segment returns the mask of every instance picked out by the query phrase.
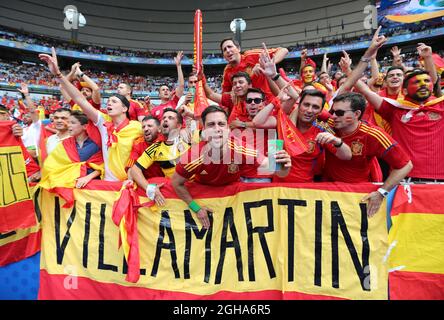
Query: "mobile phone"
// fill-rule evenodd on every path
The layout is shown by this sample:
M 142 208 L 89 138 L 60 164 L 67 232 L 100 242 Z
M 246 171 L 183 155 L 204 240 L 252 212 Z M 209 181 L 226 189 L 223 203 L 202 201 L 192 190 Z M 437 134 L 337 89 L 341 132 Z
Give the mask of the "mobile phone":
M 282 164 L 276 162 L 275 155 L 278 151 L 283 150 L 284 141 L 279 139 L 271 139 L 269 140 L 268 141 L 268 150 L 269 170 L 270 172 L 274 172 L 278 171 L 282 169 Z

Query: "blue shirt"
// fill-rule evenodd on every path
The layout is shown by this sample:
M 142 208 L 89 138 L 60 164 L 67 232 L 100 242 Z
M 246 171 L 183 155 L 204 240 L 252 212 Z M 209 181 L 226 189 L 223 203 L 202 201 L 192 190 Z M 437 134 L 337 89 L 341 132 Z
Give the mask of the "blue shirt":
M 83 143 L 82 147 L 80 147 L 76 140 L 76 146 L 79 157 L 81 162 L 86 161 L 90 158 L 96 153 L 100 150 L 99 146 L 93 141 L 89 138 L 87 138 Z M 91 168 L 87 168 L 87 174 L 91 173 L 95 170 Z

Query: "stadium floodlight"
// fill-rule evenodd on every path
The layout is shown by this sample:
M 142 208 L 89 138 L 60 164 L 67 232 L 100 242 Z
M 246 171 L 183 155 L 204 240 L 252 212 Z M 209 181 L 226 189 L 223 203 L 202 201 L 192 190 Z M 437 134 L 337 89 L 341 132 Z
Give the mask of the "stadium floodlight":
M 241 44 L 241 33 L 245 31 L 246 27 L 246 23 L 244 19 L 240 18 L 234 18 L 230 24 L 230 30 L 235 34 L 235 38 L 239 43 L 240 46 Z
M 64 12 L 65 14 L 65 16 L 70 24 L 74 27 L 72 28 L 80 27 L 84 27 L 86 24 L 86 20 L 84 16 L 74 8 L 69 8 Z

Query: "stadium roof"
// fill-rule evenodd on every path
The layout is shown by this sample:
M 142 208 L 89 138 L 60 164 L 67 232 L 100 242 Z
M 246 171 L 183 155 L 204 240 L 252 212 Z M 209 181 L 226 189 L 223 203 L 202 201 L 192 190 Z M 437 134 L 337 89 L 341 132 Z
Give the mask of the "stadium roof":
M 352 35 L 367 33 L 363 26 L 365 17 L 364 8 L 370 1 L 364 0 L 231 0 L 224 1 L 204 0 L 171 0 L 167 1 L 119 0 L 60 0 L 56 1 L 44 0 L 15 0 L 0 4 L 0 24 L 53 37 L 70 40 L 71 31 L 64 28 L 63 22 L 65 17 L 63 10 L 67 5 L 73 5 L 86 17 L 87 25 L 79 30 L 78 38 L 80 42 L 106 46 L 159 51 L 168 51 L 183 50 L 190 53 L 193 49 L 193 22 L 195 9 L 200 8 L 203 13 L 203 45 L 206 52 L 218 52 L 219 40 L 233 35 L 228 27 L 233 18 L 243 18 L 247 24 L 246 30 L 242 35 L 242 48 L 258 47 L 264 41 L 271 46 L 287 46 L 306 41 L 311 42 L 343 34 Z

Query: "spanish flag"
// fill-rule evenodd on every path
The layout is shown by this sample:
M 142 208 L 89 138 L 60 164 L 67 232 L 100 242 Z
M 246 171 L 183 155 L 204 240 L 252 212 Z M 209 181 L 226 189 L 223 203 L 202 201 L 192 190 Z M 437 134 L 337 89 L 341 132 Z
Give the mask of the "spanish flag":
M 125 170 L 132 148 L 134 141 L 143 135 L 141 123 L 137 121 L 129 121 L 128 119 L 121 124 L 116 129 L 111 121 L 108 121 L 104 124 L 108 131 L 108 143 L 107 141 L 109 156 L 109 167 L 113 175 L 121 181 L 127 180 L 127 173 Z M 110 119 L 108 115 L 102 114 L 105 119 Z
M 23 153 L 25 149 L 20 139 L 12 135 L 12 126 L 16 123 L 12 121 L 0 121 L 0 166 L 1 170 L 0 181 L 0 233 L 6 233 L 14 230 L 33 227 L 36 223 L 31 193 L 28 182 L 28 175 Z
M 49 155 L 44 163 L 42 170 L 42 178 L 39 186 L 57 194 L 66 201 L 64 208 L 72 207 L 74 200 L 73 189 L 76 183 L 76 179 L 87 175 L 87 168 L 89 167 L 95 170 L 101 171 L 102 176 L 104 171 L 103 166 L 103 159 L 101 150 L 99 151 L 86 161 L 81 162 L 79 156 L 76 146 L 76 141 L 74 137 L 71 137 L 60 142 L 57 146 Z
M 444 243 L 444 208 L 441 200 L 444 196 L 444 191 L 441 185 L 423 185 L 411 185 L 399 186 L 395 196 L 391 213 L 392 225 L 389 234 L 389 247 L 388 251 L 390 298 L 394 300 L 419 299 L 429 299 L 444 300 L 444 255 L 442 250 Z

